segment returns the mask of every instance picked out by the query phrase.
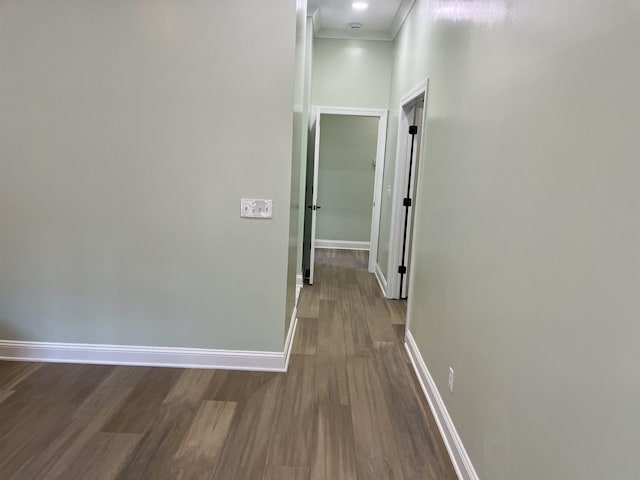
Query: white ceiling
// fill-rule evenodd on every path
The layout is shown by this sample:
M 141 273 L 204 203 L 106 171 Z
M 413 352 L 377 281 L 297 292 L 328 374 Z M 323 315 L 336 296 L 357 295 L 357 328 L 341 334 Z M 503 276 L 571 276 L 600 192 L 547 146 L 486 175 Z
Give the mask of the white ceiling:
M 315 36 L 326 38 L 355 38 L 371 40 L 393 40 L 415 0 L 365 0 L 369 5 L 366 10 L 356 10 L 352 8 L 352 0 L 308 0 L 308 14 L 314 16 Z M 353 22 L 362 23 L 361 29 L 353 29 L 348 25 Z

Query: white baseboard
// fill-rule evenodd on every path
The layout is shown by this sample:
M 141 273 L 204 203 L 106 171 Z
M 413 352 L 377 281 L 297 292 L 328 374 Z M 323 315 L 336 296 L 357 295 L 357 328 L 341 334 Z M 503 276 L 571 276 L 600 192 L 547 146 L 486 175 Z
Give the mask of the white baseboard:
M 296 286 L 295 305 L 297 306 L 301 290 L 302 290 L 304 283 L 303 276 L 301 275 L 296 275 Z
M 326 240 L 328 239 L 315 239 L 315 248 L 338 249 L 359 250 L 363 250 L 370 251 L 370 242 L 358 241 Z
M 379 265 L 380 264 L 376 264 L 375 269 L 375 276 L 377 280 L 381 290 L 384 297 L 387 297 L 387 282 L 385 277 Z
M 291 349 L 295 335 L 297 324 L 297 302 L 300 289 L 296 288 L 296 301 L 284 346 L 283 352 L 244 351 L 211 349 L 138 346 L 36 342 L 0 340 L 0 360 L 63 363 L 98 364 L 161 367 L 191 368 L 287 372 Z
M 407 331 L 405 337 L 405 346 L 411 360 L 420 384 L 428 402 L 458 477 L 461 480 L 479 480 L 478 476 L 459 436 L 442 398 L 429 371 L 410 331 Z
M 231 370 L 274 371 L 286 371 L 287 352 L 279 352 L 241 351 L 209 349 L 113 345 L 11 341 L 1 340 L 0 345 L 0 360 L 8 360 L 65 363 L 102 364 L 189 368 L 207 368 Z
M 289 328 L 285 342 L 284 349 L 285 359 L 285 363 L 283 371 L 287 372 L 292 347 L 297 327 L 297 302 L 296 302 L 290 323 Z

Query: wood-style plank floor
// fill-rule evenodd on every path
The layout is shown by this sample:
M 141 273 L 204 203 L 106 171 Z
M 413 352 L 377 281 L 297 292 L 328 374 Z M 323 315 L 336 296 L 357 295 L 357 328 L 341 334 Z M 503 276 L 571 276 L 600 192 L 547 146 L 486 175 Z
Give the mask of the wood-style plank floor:
M 8 362 L 0 362 L 0 478 L 4 480 L 87 479 L 318 480 L 456 479 L 455 473 L 403 348 L 404 303 L 382 299 L 375 277 L 366 271 L 367 253 L 322 249 L 317 254 L 316 283 L 303 289 L 298 308 L 298 328 L 287 373 L 275 373 Z

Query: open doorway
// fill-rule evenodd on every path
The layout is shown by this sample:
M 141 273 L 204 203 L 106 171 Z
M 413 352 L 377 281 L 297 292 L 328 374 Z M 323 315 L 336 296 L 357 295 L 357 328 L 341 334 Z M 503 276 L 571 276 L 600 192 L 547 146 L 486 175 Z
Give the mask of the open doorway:
M 412 253 L 412 246 L 415 207 L 419 194 L 418 175 L 421 164 L 421 149 L 424 132 L 425 112 L 428 90 L 428 80 L 426 80 L 402 97 L 399 120 L 395 175 L 390 237 L 390 248 L 388 270 L 387 289 L 386 294 L 388 298 L 406 299 L 410 293 L 410 288 Z
M 354 109 L 327 107 L 315 107 L 310 134 L 310 154 L 308 160 L 304 250 L 303 259 L 305 276 L 311 285 L 314 280 L 315 248 L 365 250 L 369 252 L 368 270 L 373 273 L 377 260 L 377 252 L 387 119 L 387 111 L 376 109 Z

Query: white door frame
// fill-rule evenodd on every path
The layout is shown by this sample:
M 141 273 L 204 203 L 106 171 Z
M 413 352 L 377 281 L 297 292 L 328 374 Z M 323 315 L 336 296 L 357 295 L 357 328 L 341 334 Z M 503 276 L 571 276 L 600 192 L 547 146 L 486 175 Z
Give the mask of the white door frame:
M 314 139 L 313 173 L 311 205 L 305 205 L 305 208 L 311 208 L 311 221 L 309 268 L 309 284 L 313 285 L 314 281 L 315 261 L 315 247 L 316 219 L 316 209 L 312 207 L 317 204 L 318 165 L 319 159 L 319 122 L 320 116 L 318 108 L 312 106 L 311 111 L 311 130 L 313 131 Z M 305 202 L 307 197 L 305 193 Z
M 407 160 L 407 136 L 402 132 L 408 132 L 409 122 L 407 115 L 408 108 L 424 97 L 424 104 L 422 124 L 422 130 L 420 134 L 420 141 L 424 146 L 427 114 L 427 102 L 429 79 L 425 80 L 412 89 L 400 99 L 398 135 L 397 140 L 395 173 L 391 217 L 389 259 L 387 270 L 387 288 L 385 293 L 388 298 L 399 298 L 400 276 L 397 266 L 401 264 L 403 237 L 403 219 L 404 211 L 403 202 L 406 187 L 405 183 L 408 173 L 409 164 Z M 421 163 L 423 149 L 419 148 L 419 157 L 414 160 L 414 168 Z M 411 295 L 413 275 L 409 275 L 409 283 L 406 291 Z M 416 249 L 412 249 L 412 253 L 408 266 L 409 271 L 413 261 L 413 253 Z M 415 178 L 416 192 L 420 191 L 418 178 Z M 411 230 L 408 237 L 412 241 L 413 231 Z M 413 208 L 418 208 L 418 202 L 414 202 Z
M 375 117 L 379 119 L 378 126 L 375 173 L 371 229 L 369 248 L 369 260 L 368 271 L 374 273 L 377 262 L 377 256 L 383 181 L 388 111 L 383 109 L 354 108 L 323 106 L 317 106 L 313 108 L 317 111 L 314 168 L 314 189 L 313 196 L 314 206 L 317 202 L 317 180 L 319 160 L 320 136 L 320 120 L 322 114 L 357 116 Z M 316 211 L 312 211 L 312 227 L 310 271 L 313 272 L 315 245 L 315 217 Z

